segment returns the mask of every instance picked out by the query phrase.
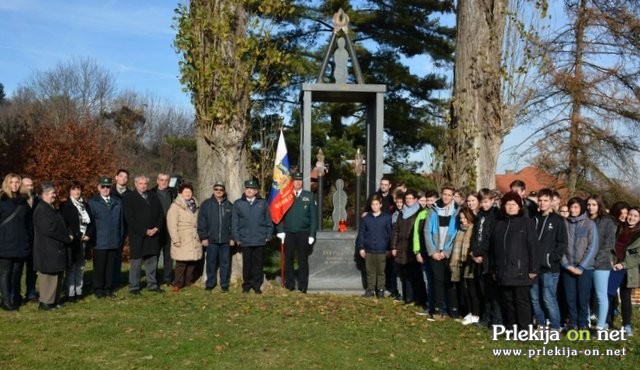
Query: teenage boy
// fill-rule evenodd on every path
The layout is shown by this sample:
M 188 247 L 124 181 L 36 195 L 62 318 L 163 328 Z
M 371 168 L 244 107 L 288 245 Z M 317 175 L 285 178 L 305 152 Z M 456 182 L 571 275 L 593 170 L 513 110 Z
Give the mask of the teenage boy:
M 451 273 L 448 267 L 453 244 L 457 230 L 457 223 L 456 219 L 458 210 L 458 206 L 453 200 L 455 189 L 452 185 L 444 185 L 441 190 L 441 197 L 434 205 L 433 212 L 431 212 L 423 230 L 425 241 L 426 252 L 429 258 L 428 262 L 432 270 L 433 275 L 434 295 L 434 305 L 431 314 L 443 317 L 449 315 L 456 317 L 458 313 L 457 310 L 457 301 L 451 280 Z M 449 307 L 445 304 L 448 300 Z M 421 255 L 418 259 L 423 259 Z M 444 298 L 446 294 L 448 299 Z
M 564 219 L 553 211 L 553 191 L 546 188 L 538 191 L 538 201 L 539 213 L 535 216 L 536 232 L 538 236 L 541 258 L 540 274 L 533 281 L 530 292 L 531 301 L 537 326 L 546 326 L 546 320 L 549 319 L 549 327 L 554 330 L 560 330 L 560 314 L 557 296 L 557 288 L 560 275 L 560 262 L 567 249 L 567 233 Z

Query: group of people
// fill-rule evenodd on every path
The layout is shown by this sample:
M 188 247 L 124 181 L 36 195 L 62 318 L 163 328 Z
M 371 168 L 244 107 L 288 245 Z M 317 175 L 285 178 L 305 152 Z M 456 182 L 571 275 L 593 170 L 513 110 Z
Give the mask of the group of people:
M 439 194 L 435 191 L 419 192 L 401 187 L 392 192 L 390 180 L 382 178 L 379 191 L 369 197 L 361 222 L 356 243 L 357 257 L 365 258 L 363 281 L 366 297 L 385 297 L 385 289 L 397 301 L 422 307 L 418 314 L 435 318 L 455 317 L 465 325 L 476 324 L 481 326 L 504 325 L 527 329 L 529 325 L 550 330 L 589 329 L 601 330 L 612 327 L 614 319 L 621 312 L 623 327 L 627 335 L 632 335 L 631 319 L 632 309 L 631 294 L 633 289 L 639 287 L 640 243 L 640 209 L 619 201 L 608 208 L 602 196 L 594 195 L 587 198 L 573 197 L 564 205 L 558 192 L 547 188 L 527 194 L 524 182 L 517 180 L 511 184 L 510 191 L 501 196 L 497 191 L 485 189 L 464 196 L 451 185 L 444 185 Z
M 440 191 L 419 192 L 401 187 L 392 192 L 390 180 L 382 178 L 379 191 L 369 197 L 356 238 L 356 257 L 362 259 L 364 296 L 383 298 L 387 289 L 396 301 L 423 307 L 418 313 L 434 318 L 454 317 L 466 324 L 515 326 L 524 328 L 532 324 L 552 330 L 611 327 L 619 311 L 624 329 L 631 336 L 632 289 L 640 286 L 640 209 L 619 201 L 608 208 L 601 196 L 573 197 L 563 206 L 558 193 L 548 188 L 527 194 L 524 182 L 516 180 L 511 185 L 511 191 L 503 195 L 485 188 L 465 197 L 451 185 L 444 185 Z M 219 284 L 222 292 L 229 292 L 232 248 L 238 248 L 243 258 L 242 292 L 261 294 L 265 247 L 275 232 L 285 248 L 285 288 L 307 293 L 309 272 L 308 257 L 315 242 L 318 220 L 315 195 L 302 188 L 302 174 L 293 174 L 293 203 L 277 225 L 273 224 L 267 201 L 259 195 L 257 181 L 246 180 L 241 198 L 232 203 L 227 197 L 224 182 L 215 181 L 212 196 L 199 205 L 191 184 L 185 182 L 176 189 L 169 186 L 169 174 L 158 174 L 156 187 L 149 189 L 149 178 L 143 175 L 135 176 L 133 189 L 128 189 L 129 172 L 121 168 L 113 181 L 108 177 L 99 178 L 96 195 L 87 200 L 82 198 L 83 185 L 76 181 L 68 183 L 62 204 L 58 208 L 56 186 L 44 181 L 35 195 L 32 177 L 6 174 L 0 194 L 0 291 L 3 310 L 15 310 L 26 301 L 39 301 L 40 310 L 59 309 L 63 284 L 66 301 L 82 299 L 85 260 L 89 251 L 93 260 L 93 294 L 98 298 L 113 297 L 119 285 L 123 247 L 128 236 L 129 253 L 128 290 L 131 295 L 141 295 L 141 275 L 144 268 L 147 291 L 162 293 L 163 283 L 177 292 L 199 279 L 206 259 L 205 290 L 212 291 Z M 164 265 L 162 277 L 157 276 L 159 257 Z M 26 291 L 22 297 L 21 278 L 24 270 Z
M 0 194 L 0 289 L 3 310 L 16 311 L 25 301 L 39 301 L 39 310 L 60 309 L 62 299 L 73 301 L 80 299 L 87 293 L 83 289 L 85 259 L 93 258 L 93 279 L 92 292 L 97 298 L 114 297 L 120 285 L 121 263 L 126 239 L 129 247 L 128 292 L 133 295 L 141 295 L 141 276 L 143 268 L 146 276 L 146 291 L 163 293 L 162 285 L 169 285 L 175 293 L 194 283 L 202 274 L 206 257 L 206 290 L 211 291 L 219 284 L 222 292 L 229 292 L 231 265 L 231 248 L 236 247 L 243 254 L 242 292 L 262 294 L 265 245 L 274 237 L 274 228 L 267 201 L 259 195 L 257 180 L 246 180 L 242 197 L 233 203 L 228 200 L 224 182 L 215 181 L 212 196 L 200 204 L 194 196 L 193 185 L 184 182 L 176 189 L 169 186 L 170 175 L 162 173 L 157 176 L 157 186 L 149 190 L 149 178 L 143 175 L 135 176 L 133 189 L 128 188 L 129 172 L 120 168 L 115 177 L 115 184 L 110 177 L 99 177 L 96 194 L 88 200 L 82 198 L 83 185 L 75 180 L 67 184 L 63 201 L 58 207 L 56 188 L 51 182 L 42 182 L 38 195 L 33 192 L 33 179 L 12 173 L 5 175 Z M 302 189 L 302 173 L 293 175 L 293 204 L 276 227 L 287 253 L 285 286 L 291 290 L 297 289 L 306 294 L 308 283 L 308 256 L 315 241 L 317 225 L 317 207 L 313 193 Z M 22 296 L 21 277 L 26 270 L 26 295 Z M 157 276 L 159 259 L 163 264 L 163 276 Z M 296 279 L 294 267 L 296 254 L 299 267 Z

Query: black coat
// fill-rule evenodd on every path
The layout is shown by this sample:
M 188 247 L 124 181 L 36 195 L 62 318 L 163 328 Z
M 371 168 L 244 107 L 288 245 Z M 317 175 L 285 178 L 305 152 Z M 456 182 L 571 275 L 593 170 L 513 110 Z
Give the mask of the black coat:
M 74 238 L 72 242 L 68 244 L 69 252 L 69 259 L 71 263 L 73 263 L 81 261 L 83 257 L 83 244 L 82 239 L 83 235 L 80 231 L 80 218 L 78 210 L 70 199 L 67 200 L 60 205 L 60 212 L 62 215 L 68 230 Z M 90 214 L 87 203 L 83 201 L 82 203 Z M 89 231 L 89 225 L 87 225 L 87 231 Z
M 169 243 L 170 239 L 166 225 L 166 218 L 168 210 L 170 206 L 177 197 L 177 190 L 171 187 L 167 187 L 167 192 L 169 196 L 169 202 L 166 208 L 162 207 L 163 208 L 163 226 L 160 231 L 160 245 L 163 246 L 167 245 Z M 157 195 L 158 187 L 156 186 L 149 191 Z M 160 202 L 161 206 L 162 206 L 162 202 Z M 160 197 L 157 198 L 160 200 Z
M 5 258 L 24 258 L 28 256 L 30 252 L 30 243 L 32 238 L 31 211 L 25 198 L 22 197 L 10 198 L 3 193 L 0 197 L 0 257 Z
M 562 257 L 566 252 L 567 248 L 567 232 L 564 219 L 557 214 L 553 212 L 546 216 L 539 214 L 534 217 L 536 225 L 536 232 L 540 249 L 540 272 L 543 273 L 549 272 L 560 273 L 560 264 Z
M 470 250 L 474 257 L 483 257 L 483 263 L 477 266 L 471 265 L 481 274 L 485 274 L 489 273 L 489 251 L 490 237 L 497 222 L 501 217 L 500 210 L 496 207 L 491 207 L 488 211 L 480 210 L 475 219 L 474 224 L 473 233 L 471 239 Z
M 52 206 L 45 202 L 41 201 L 36 207 L 33 214 L 34 232 L 34 266 L 37 271 L 50 274 L 62 272 L 66 270 L 68 266 L 67 248 L 65 243 L 71 243 L 70 233 L 67 228 L 61 214 Z
M 540 265 L 540 257 L 541 255 L 536 234 L 534 221 L 530 218 L 524 215 L 520 215 L 513 217 L 507 217 L 498 221 L 491 235 L 490 244 L 490 256 L 491 270 L 495 275 L 497 282 L 503 286 L 526 286 L 531 285 L 532 281 L 529 277 L 530 273 L 538 274 Z
M 198 235 L 201 240 L 208 240 L 209 243 L 223 243 L 228 244 L 232 237 L 231 233 L 233 204 L 225 197 L 223 201 L 219 203 L 214 196 L 201 203 L 198 215 L 197 226 Z
M 131 258 L 136 259 L 159 254 L 160 248 L 160 236 L 164 223 L 164 215 L 161 204 L 154 192 L 147 192 L 147 197 L 146 201 L 136 190 L 126 194 L 123 199 L 124 207 L 124 214 L 127 225 L 128 231 Z M 146 236 L 147 229 L 157 228 L 161 230 L 152 236 Z

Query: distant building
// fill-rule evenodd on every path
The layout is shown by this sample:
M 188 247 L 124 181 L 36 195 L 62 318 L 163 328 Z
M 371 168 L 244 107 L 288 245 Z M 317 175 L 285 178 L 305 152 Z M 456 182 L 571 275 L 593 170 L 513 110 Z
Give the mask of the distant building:
M 496 188 L 503 194 L 510 191 L 510 184 L 515 180 L 522 180 L 526 185 L 527 193 L 533 191 L 539 191 L 540 189 L 547 188 L 558 191 L 562 199 L 566 200 L 568 192 L 564 182 L 545 171 L 533 166 L 528 166 L 517 172 L 508 172 L 504 174 L 496 174 Z

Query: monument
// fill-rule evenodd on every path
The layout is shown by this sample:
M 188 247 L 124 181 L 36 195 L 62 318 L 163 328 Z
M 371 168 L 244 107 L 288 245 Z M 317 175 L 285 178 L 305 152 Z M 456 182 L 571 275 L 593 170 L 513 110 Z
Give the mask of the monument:
M 310 174 L 312 169 L 311 132 L 312 102 L 331 102 L 362 103 L 366 109 L 366 149 L 364 167 L 366 194 L 375 191 L 382 176 L 383 160 L 384 96 L 386 85 L 364 83 L 359 64 L 349 34 L 349 17 L 340 9 L 333 17 L 334 29 L 319 72 L 316 83 L 306 83 L 302 85 L 301 97 L 303 122 L 301 130 L 300 153 L 301 170 L 304 176 L 303 185 L 304 189 L 310 189 Z M 360 293 L 363 288 L 361 277 L 354 260 L 357 231 L 338 232 L 339 217 L 346 217 L 345 207 L 348 194 L 340 186 L 334 195 L 334 213 L 333 220 L 334 224 L 333 231 L 323 231 L 319 229 L 313 251 L 309 258 L 309 291 L 354 292 Z M 333 55 L 332 78 L 327 78 L 326 73 L 327 67 Z M 352 79 L 349 73 L 349 60 L 353 74 Z M 357 175 L 359 185 L 361 171 Z M 342 184 L 342 179 L 335 185 Z

